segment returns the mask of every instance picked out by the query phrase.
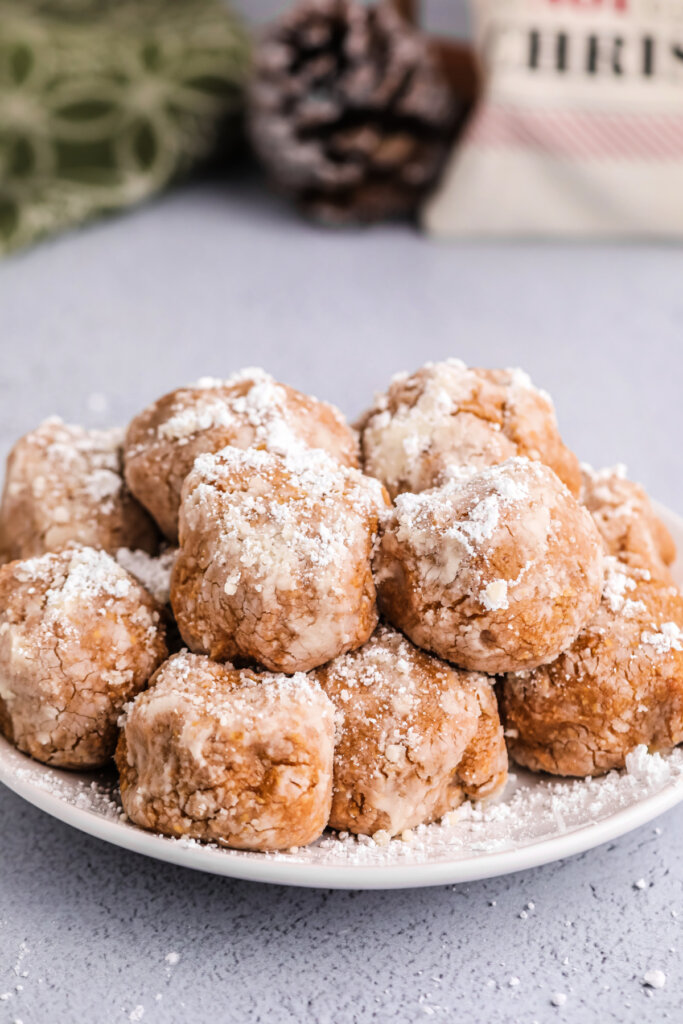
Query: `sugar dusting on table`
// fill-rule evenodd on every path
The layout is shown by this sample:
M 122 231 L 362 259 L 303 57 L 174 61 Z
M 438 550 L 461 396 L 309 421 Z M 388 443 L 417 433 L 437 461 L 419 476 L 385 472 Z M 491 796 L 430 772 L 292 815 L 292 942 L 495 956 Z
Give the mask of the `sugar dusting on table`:
M 453 861 L 514 849 L 560 836 L 607 818 L 671 786 L 683 787 L 683 748 L 666 755 L 651 754 L 641 745 L 628 755 L 626 770 L 595 779 L 557 781 L 523 772 L 511 777 L 504 795 L 493 802 L 476 804 L 466 803 L 436 824 L 413 828 L 408 841 L 399 838 L 376 841 L 371 837 L 328 832 L 310 847 L 268 854 L 231 850 L 185 838 L 163 840 L 196 849 L 205 847 L 226 856 L 272 859 L 340 867 L 370 866 Z M 36 786 L 68 804 L 110 820 L 125 823 L 114 776 L 77 776 L 41 766 L 12 751 L 17 760 L 13 773 L 15 781 Z

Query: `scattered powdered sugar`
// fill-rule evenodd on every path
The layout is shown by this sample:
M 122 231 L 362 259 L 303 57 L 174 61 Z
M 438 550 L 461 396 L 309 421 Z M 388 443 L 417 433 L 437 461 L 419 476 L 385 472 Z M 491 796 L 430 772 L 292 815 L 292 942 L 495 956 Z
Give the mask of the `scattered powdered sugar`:
M 226 378 L 217 378 L 209 376 L 203 376 L 191 385 L 191 387 L 201 390 L 209 390 L 221 387 L 226 384 Z
M 626 767 L 629 777 L 645 789 L 652 786 L 656 788 L 663 787 L 672 780 L 672 766 L 676 777 L 675 764 L 678 758 L 683 759 L 683 752 L 679 750 L 668 757 L 657 754 L 651 755 L 644 745 L 640 745 L 626 755 Z
M 508 581 L 501 579 L 490 582 L 480 594 L 480 599 L 484 607 L 490 611 L 495 611 L 507 609 L 509 605 L 508 600 Z
M 48 605 L 52 603 L 60 604 L 66 601 L 78 601 L 99 596 L 124 597 L 130 593 L 131 587 L 130 580 L 110 555 L 105 552 L 90 548 L 81 548 L 75 550 L 70 560 L 66 577 L 61 587 L 48 591 L 47 596 Z
M 120 598 L 128 596 L 131 591 L 131 579 L 122 567 L 106 552 L 88 547 L 78 547 L 61 553 L 41 555 L 18 563 L 14 571 L 18 582 L 46 582 L 50 584 L 45 593 L 47 618 L 59 615 L 66 606 L 98 598 Z
M 501 471 L 501 467 L 495 466 L 486 471 L 488 477 L 500 498 L 509 503 L 518 502 L 524 502 L 529 496 L 529 489 L 526 481 L 518 476 L 513 476 L 510 471 L 514 469 L 519 472 L 529 474 L 533 477 L 538 475 L 539 465 L 523 457 L 514 457 L 503 464 L 507 471 Z
M 414 828 L 412 841 L 408 846 L 396 838 L 380 851 L 368 837 L 341 839 L 334 836 L 325 837 L 315 846 L 333 862 L 343 861 L 367 865 L 383 863 L 458 859 L 517 848 L 561 835 L 608 817 L 670 785 L 683 786 L 683 751 L 677 750 L 666 756 L 649 754 L 643 745 L 628 755 L 626 772 L 610 772 L 603 778 L 549 782 L 520 771 L 520 778 L 511 777 L 505 797 L 487 804 L 464 804 L 439 824 Z
M 529 374 L 518 366 L 507 370 L 511 386 L 527 390 L 533 390 L 534 386 L 531 378 Z
M 217 427 L 231 428 L 234 424 L 234 417 L 227 403 L 217 395 L 204 398 L 201 404 L 197 403 L 180 410 L 158 427 L 158 434 L 161 438 L 174 441 L 180 441 L 193 435 Z
M 27 977 L 28 972 L 22 969 L 23 962 L 26 956 L 30 951 L 26 942 L 21 942 L 19 948 L 18 954 L 14 968 L 14 972 L 17 977 Z
M 217 453 L 198 456 L 188 481 L 183 513 L 188 527 L 200 536 L 209 522 L 221 525 L 213 556 L 216 562 L 231 569 L 224 583 L 225 594 L 233 596 L 243 581 L 263 588 L 263 600 L 269 600 L 273 591 L 291 591 L 302 585 L 302 573 L 347 565 L 350 552 L 358 551 L 364 536 L 386 507 L 380 482 L 341 465 L 322 450 L 296 446 L 282 456 L 269 450 L 228 447 Z
M 606 556 L 604 561 L 605 567 L 605 580 L 603 590 L 603 598 L 613 613 L 621 613 L 627 618 L 645 610 L 643 601 L 631 601 L 626 595 L 637 588 L 637 580 L 646 581 L 650 579 L 650 573 L 646 570 L 630 568 L 626 571 L 623 563 L 613 556 Z
M 661 989 L 665 987 L 666 981 L 666 975 L 661 969 L 650 969 L 643 975 L 643 984 L 654 989 Z
M 287 450 L 298 442 L 287 422 L 287 397 L 284 388 L 262 370 L 239 374 L 238 380 L 249 380 L 252 385 L 245 395 L 229 396 L 218 391 L 215 395 L 208 395 L 201 404 L 196 403 L 180 412 L 161 426 L 159 432 L 163 436 L 176 439 L 219 426 L 234 430 L 241 420 L 247 423 L 255 430 L 254 443 L 266 443 L 271 450 Z M 228 387 L 237 382 L 233 377 L 233 381 L 226 381 L 224 386 Z
M 106 515 L 113 513 L 124 488 L 121 466 L 124 433 L 120 428 L 87 430 L 79 426 L 65 424 L 59 417 L 50 417 L 18 443 L 15 450 L 17 456 L 14 469 L 8 473 L 8 493 L 15 497 L 28 488 L 34 500 L 51 506 L 52 521 L 57 524 L 67 523 L 73 515 L 73 506 L 82 501 L 97 507 L 98 512 Z
M 616 613 L 622 609 L 625 601 L 627 591 L 636 589 L 636 582 L 620 569 L 618 560 L 610 556 L 605 559 L 606 574 L 603 595 L 608 604 L 611 611 Z
M 641 634 L 641 642 L 646 645 L 653 647 L 657 654 L 664 655 L 673 650 L 678 651 L 683 651 L 683 632 L 675 622 L 665 622 L 659 628 L 659 632 L 652 632 L 646 631 Z
M 243 436 L 245 428 L 249 431 L 248 444 L 263 445 L 269 450 L 284 453 L 303 446 L 292 419 L 291 401 L 286 388 L 261 368 L 247 368 L 224 380 L 203 378 L 189 390 L 181 389 L 176 398 L 175 411 L 157 427 L 157 436 L 164 440 L 185 443 L 198 434 L 221 428 L 228 433 L 235 442 L 238 435 Z M 331 406 L 327 406 L 339 419 L 343 423 L 341 415 Z M 204 392 L 200 402 L 194 392 L 198 390 Z
M 374 406 L 364 422 L 364 444 L 366 460 L 371 471 L 385 481 L 392 491 L 417 491 L 445 481 L 458 466 L 481 468 L 492 461 L 499 461 L 519 450 L 516 425 L 521 419 L 538 435 L 554 428 L 555 415 L 550 396 L 534 387 L 528 375 L 520 369 L 492 371 L 469 368 L 458 358 L 439 362 L 428 362 L 412 375 L 403 373 L 393 376 L 387 393 L 375 395 Z M 491 460 L 488 450 L 491 444 L 500 457 Z
M 396 539 L 424 562 L 422 566 L 426 582 L 447 585 L 467 579 L 471 592 L 489 612 L 507 609 L 516 585 L 520 584 L 530 567 L 530 556 L 515 579 L 483 579 L 482 566 L 502 536 L 523 521 L 526 540 L 540 559 L 551 524 L 549 511 L 540 498 L 547 469 L 539 463 L 524 457 L 515 456 L 498 465 L 481 470 L 477 475 L 453 475 L 440 487 L 418 493 L 404 493 L 396 497 L 394 515 Z
M 582 473 L 594 483 L 599 483 L 608 482 L 614 479 L 625 480 L 628 478 L 628 469 L 627 465 L 623 463 L 619 463 L 597 470 L 588 462 L 580 462 L 580 468 Z
M 3 758 L 12 764 L 12 776 L 20 785 L 38 789 L 56 798 L 66 805 L 91 813 L 100 818 L 112 821 L 126 821 L 120 800 L 117 783 L 113 773 L 90 774 L 62 771 L 35 762 L 6 745 L 7 754 L 2 750 Z M 5 741 L 0 739 L 0 745 Z
M 128 722 L 140 717 L 149 723 L 172 712 L 179 721 L 190 722 L 190 733 L 198 723 L 207 723 L 210 731 L 213 724 L 227 727 L 234 723 L 237 713 L 252 726 L 269 721 L 283 702 L 304 720 L 312 709 L 320 716 L 333 715 L 333 709 L 314 676 L 304 673 L 296 673 L 291 676 L 269 672 L 255 672 L 249 669 L 234 670 L 229 663 L 219 665 L 202 656 L 183 650 L 166 661 L 157 675 L 155 685 L 142 693 L 126 705 L 118 723 L 121 728 Z
M 171 548 L 155 558 L 141 550 L 132 551 L 126 548 L 120 548 L 116 553 L 116 559 L 119 565 L 138 580 L 159 604 L 168 604 L 170 600 L 170 587 L 172 570 L 177 554 L 177 550 Z
M 605 819 L 668 788 L 683 787 L 683 752 L 680 748 L 667 755 L 649 754 L 644 745 L 627 754 L 627 769 L 594 779 L 550 781 L 523 771 L 511 777 L 504 795 L 491 804 L 464 804 L 436 824 L 413 828 L 407 841 L 379 837 L 379 844 L 370 837 L 326 832 L 316 843 L 295 852 L 253 853 L 226 849 L 187 838 L 159 840 L 228 857 L 264 858 L 330 866 L 383 866 L 451 862 L 516 849 L 558 837 Z M 59 771 L 33 762 L 5 744 L 2 750 L 3 762 L 12 766 L 12 776 L 16 781 L 51 794 L 63 802 L 109 820 L 118 820 L 123 827 L 134 828 L 123 816 L 115 778 L 105 775 L 96 777 Z
M 628 478 L 626 465 L 620 464 L 598 470 L 586 463 L 581 463 L 581 469 L 583 480 L 582 499 L 591 511 L 598 513 L 602 516 L 631 518 L 637 514 L 642 503 L 637 487 Z
M 464 551 L 475 553 L 477 548 L 493 537 L 499 525 L 504 509 L 529 500 L 529 490 L 526 478 L 537 474 L 538 464 L 521 457 L 514 457 L 502 464 L 484 469 L 474 477 L 470 475 L 454 475 L 441 487 L 419 493 L 404 493 L 398 496 L 395 503 L 399 530 L 399 539 L 412 539 L 418 552 L 424 545 L 421 540 L 428 540 L 433 547 L 434 524 L 455 513 L 460 502 L 466 511 L 451 525 L 441 532 L 443 536 L 457 540 Z
M 109 469 L 99 469 L 95 468 L 85 482 L 85 491 L 87 495 L 93 502 L 105 504 L 118 496 L 122 489 L 123 482 L 119 472 Z
M 500 503 L 495 495 L 488 495 L 476 504 L 470 513 L 468 519 L 458 524 L 460 530 L 470 540 L 476 544 L 480 544 L 484 541 L 492 537 L 500 521 Z

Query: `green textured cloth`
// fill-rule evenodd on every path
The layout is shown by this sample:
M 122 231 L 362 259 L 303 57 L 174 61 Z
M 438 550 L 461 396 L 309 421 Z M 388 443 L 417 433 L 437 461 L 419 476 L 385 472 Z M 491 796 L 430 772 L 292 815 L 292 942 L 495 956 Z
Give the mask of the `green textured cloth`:
M 101 213 L 114 211 L 147 198 L 211 153 L 241 109 L 243 88 L 249 69 L 249 39 L 238 18 L 216 0 L 0 0 L 0 255 Z

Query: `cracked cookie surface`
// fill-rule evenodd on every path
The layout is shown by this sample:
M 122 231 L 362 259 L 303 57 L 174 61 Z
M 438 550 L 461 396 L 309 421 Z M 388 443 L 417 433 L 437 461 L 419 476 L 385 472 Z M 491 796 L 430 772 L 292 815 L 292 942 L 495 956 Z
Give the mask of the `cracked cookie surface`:
M 604 593 L 598 612 L 568 650 L 551 663 L 528 673 L 506 675 L 502 690 L 502 706 L 510 752 L 517 762 L 534 770 L 572 776 L 598 775 L 624 766 L 627 753 L 643 743 L 653 752 L 670 750 L 683 740 L 683 598 L 677 588 L 638 569 L 609 558 Z
M 283 457 L 263 450 L 227 448 L 215 455 L 200 456 L 184 485 L 180 521 L 180 548 L 172 575 L 171 602 L 183 639 L 190 649 L 218 660 L 246 659 L 283 672 L 307 671 L 365 642 L 377 624 L 376 597 L 371 568 L 371 553 L 380 518 L 389 502 L 379 482 L 338 464 L 322 451 L 299 449 Z
M 591 514 L 603 540 L 607 553 L 634 567 L 648 570 L 668 582 L 672 582 L 670 567 L 676 557 L 676 546 L 667 528 L 656 515 L 650 499 L 642 486 L 628 479 L 622 466 L 595 471 L 586 465 L 582 465 L 583 482 L 581 500 Z
M 440 818 L 468 797 L 482 799 L 500 790 L 507 778 L 507 754 L 491 680 L 482 675 L 463 671 L 421 651 L 398 632 L 381 625 L 362 648 L 341 656 L 314 673 L 337 709 L 337 737 L 334 767 L 334 790 L 330 823 L 333 828 L 368 834 L 383 830 L 391 835 Z
M 314 679 L 304 675 L 286 676 L 235 669 L 184 651 L 168 660 L 153 679 L 150 688 L 128 706 L 116 756 L 124 810 L 137 825 L 167 834 L 219 842 L 239 849 L 274 850 L 307 844 L 319 837 L 328 822 L 331 801 L 334 730 L 334 708 Z
M 159 543 L 155 525 L 127 488 L 123 478 L 122 448 L 123 432 L 119 430 L 90 430 L 64 424 L 59 418 L 51 418 L 18 441 L 9 454 L 0 514 L 0 559 L 10 560 L 33 557 L 76 543 L 103 549 L 113 554 L 121 546 L 154 553 Z
M 517 456 L 507 462 L 423 493 L 398 495 L 392 515 L 383 524 L 374 562 L 380 612 L 416 644 L 468 670 L 496 673 L 533 667 L 553 659 L 572 641 L 598 608 L 603 580 L 603 547 L 592 518 L 546 465 Z
M 94 768 L 104 765 L 112 755 L 117 741 L 117 720 L 123 705 L 143 687 L 167 653 L 158 607 L 148 593 L 106 553 L 82 546 L 9 564 L 0 569 L 0 729 L 19 749 L 48 764 L 66 768 Z
M 365 471 L 383 481 L 392 498 L 403 492 L 418 492 L 438 486 L 447 480 L 451 471 L 466 468 L 477 470 L 503 462 L 517 455 L 540 461 L 552 468 L 574 495 L 578 495 L 581 481 L 578 459 L 563 443 L 559 434 L 552 400 L 546 393 L 536 389 L 526 373 L 518 369 L 490 370 L 469 368 L 458 359 L 450 359 L 443 362 L 427 364 L 411 375 L 404 373 L 394 376 L 387 392 L 378 396 L 373 407 L 361 420 L 361 451 Z
M 224 381 L 207 378 L 190 387 L 181 388 L 162 397 L 138 415 L 129 425 L 125 442 L 125 474 L 130 489 L 153 516 L 167 538 L 175 544 L 178 537 L 178 516 L 183 482 L 198 455 L 216 452 L 229 445 L 240 448 L 257 447 L 283 452 L 297 443 L 325 451 L 344 465 L 356 467 L 358 463 L 358 438 L 337 408 L 279 383 L 263 370 L 254 368 L 241 371 Z

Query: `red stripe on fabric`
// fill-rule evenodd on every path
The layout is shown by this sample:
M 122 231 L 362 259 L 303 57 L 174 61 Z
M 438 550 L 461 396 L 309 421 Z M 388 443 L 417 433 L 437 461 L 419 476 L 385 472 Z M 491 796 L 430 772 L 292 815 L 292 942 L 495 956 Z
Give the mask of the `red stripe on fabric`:
M 683 115 L 647 115 L 541 111 L 520 107 L 487 105 L 475 116 L 466 133 L 466 140 L 475 145 L 500 148 L 527 147 L 566 158 L 601 158 L 657 160 L 683 157 Z

